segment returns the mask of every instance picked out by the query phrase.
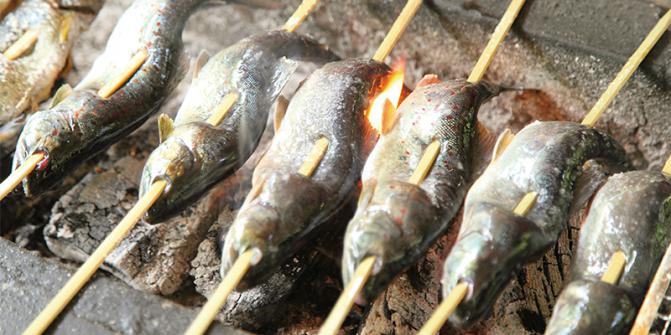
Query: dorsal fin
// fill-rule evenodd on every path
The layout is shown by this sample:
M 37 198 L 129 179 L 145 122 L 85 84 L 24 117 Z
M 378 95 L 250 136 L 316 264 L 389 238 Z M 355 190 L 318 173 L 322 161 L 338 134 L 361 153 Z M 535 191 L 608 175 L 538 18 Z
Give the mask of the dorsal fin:
M 50 107 L 51 109 L 60 103 L 72 93 L 72 88 L 68 83 L 61 85 L 54 95 Z
M 167 114 L 163 113 L 158 118 L 159 139 L 160 143 L 164 142 L 167 137 L 171 134 L 174 129 L 174 125 L 173 121 Z
M 72 21 L 73 19 L 72 14 L 66 13 L 62 21 L 61 22 L 59 29 L 59 40 L 61 43 L 65 43 L 68 39 L 70 30 L 71 30 Z
M 497 139 L 496 143 L 494 147 L 492 158 L 492 162 L 498 159 L 505 150 L 510 143 L 514 138 L 515 135 L 511 132 L 511 130 L 507 128 L 501 133 Z
M 273 122 L 274 120 L 274 131 L 277 132 L 285 115 L 289 102 L 289 100 L 285 97 L 281 95 L 280 95 L 277 100 L 275 107 L 274 117 Z
M 199 73 L 204 65 L 207 63 L 210 57 L 209 53 L 208 53 L 205 49 L 201 50 L 194 62 L 192 66 L 192 80 L 198 77 Z

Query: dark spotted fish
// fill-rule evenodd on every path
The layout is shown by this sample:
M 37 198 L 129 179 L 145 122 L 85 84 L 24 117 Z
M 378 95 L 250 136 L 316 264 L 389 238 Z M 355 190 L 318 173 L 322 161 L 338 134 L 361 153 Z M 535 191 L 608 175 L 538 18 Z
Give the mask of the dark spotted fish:
M 59 182 L 61 178 L 76 166 L 106 148 L 137 128 L 160 107 L 165 98 L 169 95 L 185 73 L 185 59 L 181 36 L 186 21 L 194 10 L 206 0 L 136 0 L 125 12 L 117 24 L 108 42 L 105 52 L 98 57 L 89 73 L 72 91 L 69 95 L 50 109 L 35 113 L 29 118 L 19 139 L 14 159 L 14 168 L 20 165 L 26 158 L 34 153 L 44 153 L 45 157 L 33 173 L 23 180 L 23 188 L 27 196 L 38 194 Z M 116 78 L 135 54 L 145 49 L 149 55 L 146 61 L 127 83 L 106 100 L 96 94 L 101 87 Z
M 629 330 L 647 290 L 650 281 L 671 238 L 671 184 L 661 173 L 649 171 L 633 171 L 612 176 L 595 196 L 588 215 L 581 228 L 577 252 L 573 262 L 570 281 L 558 298 L 552 317 L 545 334 L 625 334 Z M 626 255 L 627 263 L 617 285 L 613 285 L 600 281 L 601 275 L 606 271 L 611 255 L 620 250 Z
M 2 128 L 24 113 L 31 110 L 38 104 L 49 97 L 53 86 L 66 67 L 72 47 L 82 32 L 87 29 L 104 3 L 104 0 L 74 0 L 70 1 L 58 0 L 25 0 L 0 2 L 0 136 L 3 142 L 13 141 L 18 134 L 13 127 Z M 17 59 L 10 60 L 1 54 L 8 49 L 26 33 L 32 30 L 37 31 L 37 41 L 34 46 Z M 3 6 L 8 13 L 2 18 Z
M 373 272 L 364 289 L 365 300 L 373 299 L 397 275 L 416 262 L 447 228 L 449 223 L 460 207 L 471 180 L 478 142 L 483 140 L 478 133 L 477 112 L 481 104 L 499 92 L 499 88 L 486 84 L 472 84 L 461 80 L 440 83 L 419 87 L 406 98 L 398 110 L 398 118 L 392 129 L 381 137 L 367 161 L 362 174 L 363 186 L 356 215 L 349 223 L 346 234 L 342 267 L 344 282 L 349 282 L 360 262 L 370 256 L 375 256 L 377 261 Z M 435 140 L 440 141 L 440 152 L 430 172 L 422 183 L 417 185 L 408 182 L 428 146 Z
M 444 297 L 461 281 L 469 283 L 469 291 L 450 319 L 456 326 L 466 326 L 488 312 L 498 296 L 508 283 L 515 270 L 538 257 L 554 244 L 568 222 L 571 203 L 582 195 L 574 193 L 577 179 L 581 174 L 584 164 L 589 161 L 622 170 L 629 167 L 622 147 L 608 135 L 602 131 L 571 122 L 535 122 L 522 129 L 505 150 L 474 184 L 467 194 L 463 219 L 457 239 L 445 263 L 442 282 Z M 538 192 L 537 202 L 524 218 L 513 213 L 514 206 L 529 192 Z
M 369 60 L 347 60 L 327 64 L 310 75 L 291 100 L 284 119 L 268 151 L 255 169 L 253 180 L 253 189 L 260 189 L 258 196 L 249 200 L 241 209 L 225 238 L 222 254 L 222 274 L 226 272 L 240 254 L 248 250 L 258 249 L 262 256 L 260 262 L 252 267 L 239 287 L 244 288 L 252 286 L 266 278 L 280 264 L 307 244 L 314 236 L 325 228 L 324 224 L 355 196 L 358 183 L 364 163 L 377 138 L 377 134 L 370 126 L 364 115 L 369 103 L 369 98 L 375 95 L 376 88 L 391 74 L 391 69 L 384 64 Z M 317 141 L 323 137 L 330 141 L 326 153 L 311 177 L 306 177 L 298 172 Z
M 274 31 L 245 39 L 217 54 L 199 71 L 175 119 L 173 131 L 149 157 L 143 171 L 140 192 L 140 196 L 157 180 L 166 180 L 169 185 L 149 211 L 147 218 L 150 222 L 160 221 L 176 214 L 198 198 L 213 185 L 228 176 L 240 167 L 254 151 L 265 128 L 269 110 L 300 61 L 309 61 L 321 64 L 338 59 L 335 55 L 312 39 L 299 34 L 283 31 Z M 237 101 L 220 124 L 215 126 L 206 122 L 217 109 L 226 95 L 234 92 L 239 95 Z

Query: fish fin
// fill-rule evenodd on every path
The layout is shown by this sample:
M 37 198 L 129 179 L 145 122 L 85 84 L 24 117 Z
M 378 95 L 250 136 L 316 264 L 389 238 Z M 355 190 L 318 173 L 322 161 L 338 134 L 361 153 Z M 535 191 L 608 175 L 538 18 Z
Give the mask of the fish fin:
M 158 118 L 159 139 L 160 143 L 163 143 L 167 137 L 171 134 L 174 129 L 174 123 L 173 121 L 167 114 L 163 113 Z
M 210 57 L 209 53 L 205 50 L 203 48 L 203 51 L 202 49 L 193 63 L 192 68 L 192 80 L 196 79 L 198 76 L 202 68 L 208 61 Z
M 606 161 L 597 159 L 593 159 L 584 163 L 582 167 L 582 171 L 576 180 L 574 186 L 574 195 L 570 207 L 571 216 L 575 214 L 585 206 L 595 193 L 607 180 L 610 176 L 616 173 L 622 172 L 627 169 L 622 169 L 616 164 L 610 163 Z
M 287 108 L 289 103 L 288 99 L 282 95 L 280 95 L 277 100 L 276 102 L 274 114 L 274 130 L 276 134 L 278 130 L 286 113 Z
M 502 154 L 508 146 L 515 136 L 509 128 L 506 128 L 498 137 L 494 146 L 492 154 L 492 162 L 498 159 Z
M 68 83 L 61 85 L 54 95 L 49 108 L 52 108 L 56 106 L 69 96 L 72 92 L 73 90 L 72 88 Z
M 473 150 L 473 166 L 474 176 L 479 176 L 484 170 L 491 161 L 487 158 L 491 156 L 492 150 L 495 145 L 496 138 L 486 126 L 477 120 L 476 125 L 476 133 Z
M 421 88 L 419 87 L 427 86 L 433 84 L 440 83 L 440 80 L 437 74 L 427 74 L 416 84 L 416 88 Z
M 72 14 L 66 13 L 59 27 L 59 40 L 61 43 L 65 43 L 68 39 L 72 24 L 73 19 Z

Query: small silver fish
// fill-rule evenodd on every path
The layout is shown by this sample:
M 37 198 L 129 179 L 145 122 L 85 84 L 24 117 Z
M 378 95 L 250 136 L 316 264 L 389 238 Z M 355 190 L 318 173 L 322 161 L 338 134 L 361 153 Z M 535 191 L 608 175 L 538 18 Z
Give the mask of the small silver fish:
M 292 74 L 296 69 L 300 60 L 322 64 L 339 58 L 314 40 L 296 33 L 281 31 L 272 31 L 244 39 L 220 52 L 207 62 L 198 72 L 174 121 L 174 129 L 152 153 L 145 164 L 140 185 L 140 197 L 157 180 L 166 180 L 169 185 L 147 213 L 146 220 L 153 222 L 161 221 L 176 214 L 198 198 L 213 185 L 227 177 L 241 166 L 254 151 L 265 128 L 269 110 Z M 234 92 L 238 94 L 237 101 L 220 124 L 212 125 L 206 122 L 228 94 Z
M 499 88 L 485 83 L 473 84 L 462 80 L 431 84 L 418 88 L 405 99 L 397 111 L 398 117 L 392 129 L 381 137 L 367 161 L 362 174 L 363 188 L 355 217 L 349 223 L 345 237 L 342 267 L 344 283 L 348 283 L 361 261 L 370 256 L 376 256 L 377 263 L 363 291 L 365 301 L 373 299 L 401 272 L 416 262 L 445 230 L 460 207 L 474 172 L 474 160 L 478 159 L 480 142 L 485 140 L 482 133 L 478 134 L 477 112 L 481 104 L 499 92 Z M 408 182 L 428 145 L 436 140 L 440 141 L 440 151 L 429 173 L 422 183 L 417 185 Z
M 629 168 L 624 151 L 618 143 L 604 132 L 572 122 L 534 122 L 520 131 L 502 154 L 492 164 L 474 184 L 467 194 L 464 210 L 464 216 L 457 239 L 445 263 L 442 282 L 444 297 L 461 281 L 469 284 L 469 292 L 449 320 L 456 326 L 467 326 L 487 313 L 498 296 L 508 283 L 514 270 L 542 255 L 548 248 L 555 244 L 560 232 L 566 227 L 572 202 L 581 195 L 575 193 L 576 181 L 581 174 L 584 164 L 589 161 L 611 167 L 615 170 L 625 170 Z M 513 213 L 514 206 L 529 192 L 538 192 L 538 198 L 531 211 L 524 217 Z
M 571 280 L 559 296 L 545 334 L 622 334 L 628 331 L 646 292 L 653 274 L 666 248 L 671 240 L 671 183 L 660 172 L 646 171 L 634 171 L 612 176 L 597 193 L 590 207 L 590 211 L 581 227 L 579 240 L 571 271 Z M 626 258 L 626 265 L 617 284 L 613 285 L 599 280 L 606 270 L 611 256 L 618 251 L 623 252 Z
M 391 74 L 391 69 L 385 64 L 369 60 L 347 60 L 327 64 L 310 75 L 291 100 L 284 119 L 269 149 L 254 171 L 252 189 L 260 189 L 259 195 L 251 199 L 242 207 L 226 236 L 222 250 L 222 273 L 226 273 L 240 254 L 248 250 L 259 250 L 262 256 L 259 263 L 251 268 L 238 287 L 244 289 L 253 286 L 266 278 L 278 266 L 310 242 L 315 236 L 329 227 L 325 225 L 342 207 L 353 199 L 365 160 L 377 139 L 377 135 L 364 116 L 370 97 L 375 95 L 379 85 Z M 311 178 L 297 173 L 316 142 L 325 137 L 329 143 L 326 153 Z

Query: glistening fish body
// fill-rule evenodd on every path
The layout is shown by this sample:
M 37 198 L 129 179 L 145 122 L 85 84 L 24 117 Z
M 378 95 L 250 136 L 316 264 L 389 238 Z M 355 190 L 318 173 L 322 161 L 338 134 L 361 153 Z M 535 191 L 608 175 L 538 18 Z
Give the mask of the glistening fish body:
M 398 274 L 416 261 L 447 228 L 449 223 L 460 207 L 472 176 L 476 142 L 481 140 L 477 133 L 477 112 L 481 104 L 500 91 L 497 87 L 486 84 L 473 84 L 463 81 L 450 81 L 419 87 L 404 100 L 397 112 L 398 116 L 393 127 L 381 137 L 368 159 L 362 174 L 363 187 L 355 217 L 350 221 L 346 233 L 342 269 L 344 282 L 348 284 L 362 259 L 375 255 L 377 262 L 373 273 L 367 282 L 364 292 L 366 300 L 373 299 Z M 440 142 L 440 151 L 427 177 L 418 185 L 408 182 L 429 144 L 436 140 Z
M 671 238 L 671 184 L 660 172 L 646 171 L 633 171 L 611 176 L 596 195 L 590 207 L 590 211 L 581 227 L 579 240 L 571 271 L 571 279 L 558 298 L 545 334 L 593 334 L 597 333 L 620 334 L 628 331 L 646 292 L 653 274 Z M 618 251 L 623 252 L 626 258 L 626 265 L 616 285 L 601 282 L 600 278 L 606 270 L 611 256 Z
M 576 182 L 586 162 L 598 162 L 622 171 L 629 167 L 622 147 L 604 132 L 574 122 L 535 122 L 527 126 L 519 132 L 498 159 L 493 162 L 468 192 L 465 203 L 464 216 L 457 239 L 445 263 L 442 282 L 444 297 L 462 280 L 471 286 L 468 295 L 457 308 L 450 321 L 457 326 L 464 326 L 481 317 L 489 310 L 499 294 L 508 283 L 514 270 L 539 256 L 555 243 L 560 233 L 568 222 L 571 203 L 581 195 L 575 193 Z M 526 216 L 516 215 L 513 211 L 519 201 L 529 192 L 538 192 L 538 197 L 534 206 Z
M 18 166 L 32 153 L 43 152 L 46 156 L 33 173 L 23 180 L 23 185 L 26 195 L 38 194 L 56 183 L 75 166 L 106 148 L 137 128 L 158 109 L 164 100 L 182 78 L 185 72 L 185 62 L 181 37 L 186 20 L 203 0 L 137 0 L 129 7 L 118 22 L 107 44 L 106 50 L 98 57 L 89 73 L 73 90 L 71 94 L 51 109 L 38 112 L 30 117 L 20 136 L 14 158 L 14 168 Z M 105 84 L 117 78 L 132 57 L 143 49 L 147 50 L 148 58 L 128 82 L 107 99 L 100 97 L 97 92 Z
M 308 61 L 320 64 L 336 60 L 337 56 L 314 40 L 296 33 L 281 31 L 273 31 L 244 39 L 214 56 L 197 74 L 175 119 L 174 130 L 149 157 L 143 171 L 140 192 L 141 196 L 158 178 L 168 181 L 168 187 L 148 212 L 148 221 L 160 221 L 177 213 L 198 198 L 215 183 L 227 177 L 241 166 L 254 151 L 265 128 L 268 112 L 300 61 Z M 238 93 L 238 99 L 221 123 L 213 126 L 206 121 L 212 116 L 229 93 Z
M 24 0 L 3 18 L 0 17 L 0 52 L 4 52 L 30 30 L 38 31 L 37 40 L 34 46 L 17 59 L 11 60 L 0 54 L 0 128 L 49 97 L 52 88 L 66 66 L 71 49 L 79 36 L 90 25 L 105 0 L 69 1 L 66 5 L 65 1 Z
M 284 119 L 269 149 L 254 171 L 253 188 L 260 188 L 260 193 L 243 206 L 226 236 L 222 252 L 222 273 L 226 272 L 240 254 L 248 250 L 257 249 L 263 254 L 260 262 L 252 267 L 239 287 L 243 288 L 251 286 L 267 277 L 273 269 L 308 243 L 333 215 L 354 196 L 364 163 L 377 138 L 375 131 L 370 127 L 364 114 L 368 106 L 370 96 L 374 95 L 377 84 L 391 73 L 390 68 L 381 63 L 368 60 L 346 60 L 327 64 L 311 74 L 291 100 Z M 312 175 L 308 177 L 299 173 L 300 168 L 308 157 L 315 143 L 323 137 L 330 142 L 323 158 Z

